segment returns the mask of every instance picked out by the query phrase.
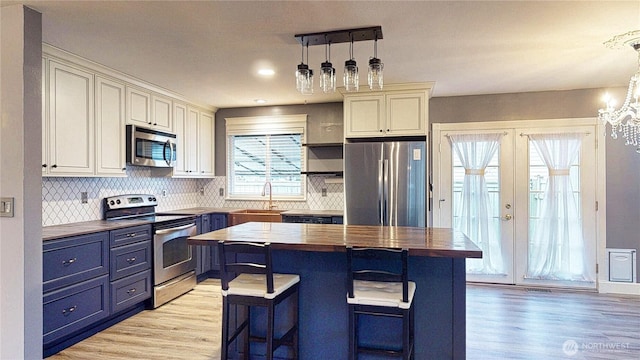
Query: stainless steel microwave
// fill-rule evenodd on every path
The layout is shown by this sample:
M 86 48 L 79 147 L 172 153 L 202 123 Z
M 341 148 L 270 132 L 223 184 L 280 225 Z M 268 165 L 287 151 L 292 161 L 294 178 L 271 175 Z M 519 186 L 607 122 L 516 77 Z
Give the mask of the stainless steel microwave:
M 133 125 L 126 125 L 126 152 L 127 164 L 139 166 L 160 167 L 174 167 L 176 160 L 176 135 L 169 133 L 141 127 Z

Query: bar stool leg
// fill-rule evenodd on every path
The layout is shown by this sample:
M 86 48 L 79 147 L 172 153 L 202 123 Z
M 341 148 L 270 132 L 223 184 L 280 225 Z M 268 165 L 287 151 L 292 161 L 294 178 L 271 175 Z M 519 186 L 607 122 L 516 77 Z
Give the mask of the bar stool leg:
M 246 328 L 244 331 L 244 342 L 243 346 L 244 352 L 244 358 L 245 360 L 249 360 L 250 358 L 250 340 L 251 318 L 251 306 L 247 305 L 248 306 L 245 306 L 246 311 L 246 315 L 245 319 L 247 326 L 246 324 Z
M 267 310 L 268 314 L 266 343 L 266 360 L 273 360 L 273 350 L 274 328 L 274 301 L 270 301 Z
M 229 322 L 229 304 L 226 296 L 223 296 L 222 315 L 222 323 L 221 346 L 221 360 L 227 360 L 228 356 L 228 340 Z
M 349 305 L 349 360 L 355 360 L 357 357 L 357 337 L 356 332 L 357 326 L 356 321 L 357 323 L 357 316 L 353 305 Z
M 403 310 L 403 346 L 402 354 L 403 356 L 403 360 L 409 360 L 410 348 L 410 321 L 409 316 L 410 310 Z
M 294 359 L 297 360 L 299 359 L 299 295 L 298 290 L 297 288 L 294 295 L 295 297 L 295 301 L 294 322 L 294 326 L 296 326 L 296 328 L 295 332 L 293 336 L 293 345 Z

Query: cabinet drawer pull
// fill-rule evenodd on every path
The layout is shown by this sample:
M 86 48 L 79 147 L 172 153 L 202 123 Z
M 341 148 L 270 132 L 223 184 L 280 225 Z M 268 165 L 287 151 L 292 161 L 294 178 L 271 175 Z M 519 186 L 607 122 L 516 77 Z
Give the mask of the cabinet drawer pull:
M 77 306 L 73 306 L 67 309 L 63 309 L 62 312 L 63 315 L 66 316 L 70 315 L 70 314 L 76 310 Z
M 136 233 L 129 233 L 125 236 L 128 237 L 135 237 L 136 235 Z
M 133 258 L 127 258 L 126 261 L 130 264 L 134 263 L 136 261 L 136 257 L 131 257 Z
M 136 288 L 132 288 L 133 289 L 129 289 L 127 292 L 128 295 L 133 295 L 137 290 Z
M 63 266 L 69 266 L 77 261 L 77 258 L 73 258 L 68 260 L 63 260 L 62 262 Z

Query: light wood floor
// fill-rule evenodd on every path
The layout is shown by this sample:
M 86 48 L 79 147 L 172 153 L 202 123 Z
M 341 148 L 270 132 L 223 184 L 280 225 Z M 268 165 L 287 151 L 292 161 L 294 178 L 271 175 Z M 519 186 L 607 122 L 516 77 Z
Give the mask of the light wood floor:
M 640 359 L 640 297 L 611 296 L 593 293 L 553 291 L 528 291 L 522 288 L 480 285 L 467 285 L 467 359 L 573 359 L 594 360 L 598 359 L 617 360 Z M 193 291 L 155 310 L 144 311 L 49 358 L 53 360 L 72 359 L 178 359 L 201 360 L 219 359 L 220 325 L 220 285 L 218 280 L 210 279 L 198 284 Z M 314 360 L 340 360 L 336 359 L 309 359 Z

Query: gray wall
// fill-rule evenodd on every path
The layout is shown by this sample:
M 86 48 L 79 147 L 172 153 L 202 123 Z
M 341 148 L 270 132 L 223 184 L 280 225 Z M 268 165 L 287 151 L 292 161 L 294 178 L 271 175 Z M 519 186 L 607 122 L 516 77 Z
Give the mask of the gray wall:
M 308 122 L 315 122 L 319 121 L 328 122 L 338 122 L 342 123 L 343 113 L 342 101 L 337 103 L 331 103 L 300 105 L 272 106 L 220 109 L 216 112 L 215 119 L 215 132 L 216 136 L 215 141 L 216 152 L 215 165 L 215 172 L 216 176 L 226 176 L 226 150 L 225 127 L 225 118 L 259 116 L 289 115 L 300 114 L 308 114 Z
M 526 93 L 433 98 L 430 102 L 430 123 L 447 123 L 489 121 L 526 120 L 564 118 L 577 118 L 596 117 L 599 109 L 604 105 L 601 100 L 605 90 L 601 89 L 586 89 L 582 90 L 538 92 Z M 624 141 L 620 138 L 615 141 L 607 134 L 606 141 L 606 166 L 607 248 L 627 248 L 640 249 L 640 156 L 633 147 L 624 145 Z M 606 90 L 621 103 L 624 99 L 626 87 Z
M 0 196 L 15 198 L 14 217 L 0 217 L 0 359 L 42 359 L 42 230 L 40 225 L 42 221 L 41 143 L 42 125 L 41 99 L 42 79 L 42 40 L 41 33 L 42 19 L 40 13 L 19 5 L 0 7 L 0 47 L 1 61 L 0 90 L 2 97 L 0 104 L 1 123 L 0 130 Z

